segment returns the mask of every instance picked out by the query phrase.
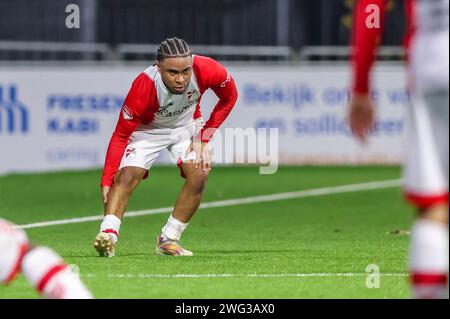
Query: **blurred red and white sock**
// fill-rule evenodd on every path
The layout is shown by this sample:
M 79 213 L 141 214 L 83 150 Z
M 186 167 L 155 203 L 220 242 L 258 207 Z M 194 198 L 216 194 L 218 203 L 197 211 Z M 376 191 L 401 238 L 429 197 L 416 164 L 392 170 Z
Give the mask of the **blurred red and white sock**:
M 16 229 L 13 224 L 0 218 L 0 283 L 6 284 L 10 283 L 17 275 L 20 271 L 20 267 L 22 259 L 28 247 L 28 240 L 24 230 Z
M 37 247 L 32 249 L 23 257 L 22 266 L 22 272 L 30 283 L 35 287 L 38 292 L 46 298 L 55 299 L 91 299 L 92 295 L 87 289 L 81 281 L 78 275 L 73 272 L 64 262 L 62 258 L 54 251 L 46 247 Z
M 115 245 L 117 243 L 120 229 L 121 221 L 119 218 L 114 215 L 106 215 L 104 217 L 100 227 L 100 232 L 108 233 L 111 237 Z
M 411 234 L 411 241 L 409 267 L 410 271 L 413 297 L 417 299 L 441 299 L 448 298 L 448 288 L 449 246 L 449 229 L 447 224 L 422 219 L 415 222 Z

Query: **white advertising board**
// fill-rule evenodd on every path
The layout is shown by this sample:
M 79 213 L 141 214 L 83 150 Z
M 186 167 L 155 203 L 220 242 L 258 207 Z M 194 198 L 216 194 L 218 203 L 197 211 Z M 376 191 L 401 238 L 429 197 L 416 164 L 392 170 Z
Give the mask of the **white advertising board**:
M 374 75 L 374 98 L 377 105 L 377 121 L 374 133 L 368 145 L 362 146 L 351 137 L 345 122 L 345 111 L 348 101 L 349 71 L 347 66 L 271 66 L 262 64 L 249 66 L 237 65 L 227 65 L 228 72 L 235 78 L 239 93 L 239 100 L 222 128 L 278 128 L 278 156 L 280 164 L 295 164 L 398 163 L 402 162 L 405 108 L 408 104 L 408 96 L 405 89 L 404 67 L 400 66 L 379 66 Z M 78 169 L 102 167 L 108 143 L 115 126 L 122 103 L 133 80 L 145 67 L 81 67 L 0 67 L 0 173 L 50 171 L 68 169 Z M 207 119 L 217 99 L 212 92 L 207 92 L 202 100 L 203 116 Z M 232 162 L 244 155 L 231 150 L 215 162 Z M 171 161 L 165 153 L 159 162 Z

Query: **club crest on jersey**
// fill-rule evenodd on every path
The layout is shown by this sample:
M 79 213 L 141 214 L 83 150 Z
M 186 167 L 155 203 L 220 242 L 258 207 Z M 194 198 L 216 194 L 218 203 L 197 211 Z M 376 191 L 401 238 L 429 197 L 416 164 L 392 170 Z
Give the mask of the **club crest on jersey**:
M 125 154 L 126 158 L 130 159 L 134 159 L 136 156 L 136 149 L 134 148 L 127 148 Z
M 127 105 L 124 105 L 122 109 L 123 118 L 126 120 L 132 120 L 133 118 L 133 114 L 129 108 L 128 109 Z
M 194 102 L 192 101 L 197 101 L 199 97 L 199 95 L 200 95 L 198 91 L 194 89 L 195 90 L 192 90 L 188 92 L 187 93 L 187 98 L 189 103 Z

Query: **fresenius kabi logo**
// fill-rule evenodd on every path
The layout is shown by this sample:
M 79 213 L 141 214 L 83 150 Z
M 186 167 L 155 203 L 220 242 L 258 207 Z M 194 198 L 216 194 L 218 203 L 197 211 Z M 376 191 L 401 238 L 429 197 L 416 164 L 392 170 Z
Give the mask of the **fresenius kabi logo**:
M 21 103 L 18 99 L 17 92 L 17 88 L 14 84 L 7 87 L 0 85 L 0 135 L 8 134 L 23 133 L 27 133 L 29 130 L 29 115 L 25 105 Z

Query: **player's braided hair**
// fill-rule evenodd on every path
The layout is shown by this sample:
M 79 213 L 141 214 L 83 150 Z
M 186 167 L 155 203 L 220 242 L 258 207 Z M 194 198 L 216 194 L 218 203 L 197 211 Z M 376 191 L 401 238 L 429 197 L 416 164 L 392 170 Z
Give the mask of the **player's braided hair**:
M 157 50 L 157 60 L 160 61 L 164 60 L 166 58 L 182 57 L 191 56 L 192 52 L 188 44 L 182 39 L 174 37 L 173 38 L 169 38 L 161 42 Z

